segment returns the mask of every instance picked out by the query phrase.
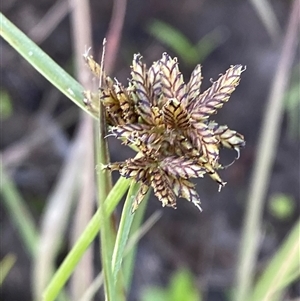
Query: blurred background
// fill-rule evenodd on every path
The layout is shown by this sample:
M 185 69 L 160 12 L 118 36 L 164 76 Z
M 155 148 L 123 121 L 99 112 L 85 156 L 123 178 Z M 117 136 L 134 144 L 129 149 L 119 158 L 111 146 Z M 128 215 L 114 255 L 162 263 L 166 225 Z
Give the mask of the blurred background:
M 199 213 L 192 203 L 179 199 L 177 209 L 163 208 L 156 198 L 151 195 L 146 212 L 146 219 L 157 211 L 161 212 L 160 218 L 140 241 L 129 300 L 146 300 L 146 290 L 159 286 L 168 289 L 171 280 L 178 273 L 189 279 L 207 301 L 228 300 L 228 294 L 234 285 L 243 225 L 253 167 L 257 158 L 257 148 L 268 100 L 274 85 L 274 79 L 282 53 L 282 48 L 293 1 L 273 0 L 270 7 L 275 19 L 265 17 L 252 1 L 220 0 L 188 0 L 184 1 L 156 0 L 142 1 L 128 0 L 124 22 L 111 75 L 125 84 L 130 74 L 130 65 L 134 53 L 141 53 L 148 66 L 166 51 L 171 55 L 178 57 L 180 69 L 187 81 L 194 66 L 200 62 L 203 66 L 203 90 L 209 87 L 211 78 L 215 80 L 232 65 L 241 64 L 248 68 L 241 76 L 241 82 L 229 101 L 214 118 L 218 123 L 227 125 L 245 136 L 246 146 L 241 153 L 241 157 L 228 169 L 221 171 L 221 177 L 228 183 L 219 194 L 217 184 L 207 177 L 197 182 L 197 189 L 202 201 L 203 212 Z M 1 39 L 1 149 L 3 166 L 22 197 L 23 204 L 30 213 L 30 219 L 38 232 L 43 225 L 54 191 L 61 180 L 65 164 L 69 160 L 81 116 L 80 110 L 35 70 L 6 43 Z M 258 259 L 256 273 L 260 272 L 289 231 L 299 215 L 299 48 L 285 77 L 289 78 L 283 99 L 283 114 L 279 121 L 278 144 L 273 150 L 274 162 L 267 184 L 263 207 Z M 76 78 L 69 2 L 65 1 L 34 0 L 22 1 L 3 1 L 1 11 L 63 68 Z M 6 301 L 33 300 L 35 265 L 22 241 L 16 217 L 1 200 L 0 207 L 1 238 L 0 253 L 1 260 L 9 255 L 14 263 L 0 289 L 0 299 Z M 103 38 L 107 35 L 113 12 L 113 1 L 90 1 L 93 50 L 95 58 L 99 61 Z M 60 238 L 55 259 L 58 266 L 70 248 L 78 204 L 75 197 L 65 204 L 63 195 L 54 210 L 66 212 L 61 222 L 65 230 Z M 128 158 L 133 152 L 110 137 L 111 162 Z M 294 283 L 286 293 L 286 301 L 300 296 L 299 283 Z M 224 151 L 221 156 L 223 164 L 229 164 L 234 159 L 235 153 Z M 96 268 L 99 256 L 93 256 Z M 81 142 L 88 147 L 90 139 Z M 99 248 L 97 241 L 94 246 L 95 251 Z M 93 200 L 85 200 L 94 206 Z

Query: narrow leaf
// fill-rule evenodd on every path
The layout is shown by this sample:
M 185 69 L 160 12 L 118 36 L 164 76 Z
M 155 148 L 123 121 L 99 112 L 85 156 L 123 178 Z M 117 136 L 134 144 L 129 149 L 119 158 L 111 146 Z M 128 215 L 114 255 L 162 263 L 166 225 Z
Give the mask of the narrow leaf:
M 0 12 L 0 32 L 2 37 L 17 51 L 40 73 L 47 79 L 64 94 L 83 110 L 93 116 L 86 107 L 83 102 L 83 87 L 74 79 L 59 66 L 44 52 L 20 30 L 13 24 Z

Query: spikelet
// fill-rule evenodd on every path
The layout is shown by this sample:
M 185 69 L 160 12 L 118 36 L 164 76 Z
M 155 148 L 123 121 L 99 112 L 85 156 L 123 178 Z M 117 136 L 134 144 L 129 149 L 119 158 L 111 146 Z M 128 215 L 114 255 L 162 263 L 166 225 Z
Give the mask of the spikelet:
M 134 56 L 132 64 L 131 76 L 132 76 L 131 82 L 132 84 L 131 91 L 131 95 L 133 99 L 136 106 L 136 109 L 139 115 L 146 123 L 150 124 L 154 124 L 153 116 L 152 111 L 152 105 L 151 100 L 147 86 L 146 66 L 142 63 L 140 54 Z
M 197 164 L 197 162 L 193 160 L 189 160 L 185 157 L 178 157 L 174 156 L 172 157 L 168 157 L 162 160 L 159 164 L 162 169 L 168 174 L 173 177 L 186 179 L 203 177 L 205 173 L 205 168 L 201 165 Z
M 158 144 L 162 139 L 161 130 L 158 128 L 153 128 L 152 126 L 145 124 L 125 124 L 127 125 L 123 125 L 111 128 L 111 131 L 113 135 L 119 139 L 121 139 L 126 144 L 136 145 L 140 146 L 140 143 L 143 143 L 145 145 L 153 145 L 151 146 Z
M 185 102 L 183 103 L 187 108 L 189 104 L 190 104 L 197 100 L 201 92 L 201 88 L 202 80 L 203 79 L 201 69 L 201 65 L 197 65 L 193 71 L 191 75 L 190 79 L 187 85 L 187 89 L 188 95 Z
M 212 164 L 217 161 L 219 157 L 219 153 L 218 140 L 215 136 L 213 131 L 204 123 L 194 123 L 191 128 L 187 131 L 186 130 L 187 135 L 191 140 L 193 145 L 202 155 L 203 156 L 207 158 L 208 162 Z
M 160 69 L 160 65 L 159 61 L 153 63 L 148 72 L 148 81 L 149 95 L 152 103 L 154 107 L 159 107 L 159 98 L 160 100 L 162 94 L 161 89 L 161 84 Z
M 237 65 L 229 67 L 225 74 L 221 76 L 217 81 L 212 83 L 212 86 L 203 93 L 197 98 L 188 105 L 188 110 L 191 114 L 191 118 L 196 122 L 201 121 L 208 119 L 211 115 L 216 113 L 217 109 L 222 108 L 223 104 L 229 100 L 230 96 L 240 82 L 240 75 L 244 70 L 242 65 Z
M 179 129 L 184 131 L 190 127 L 190 117 L 185 108 L 176 98 L 170 98 L 165 104 L 162 109 L 163 117 L 163 119 L 165 123 L 169 129 Z
M 126 124 L 127 123 L 131 124 L 138 121 L 138 116 L 135 111 L 135 107 L 133 102 L 130 96 L 129 95 L 128 90 L 123 87 L 120 83 L 116 81 L 116 84 L 114 85 L 114 89 L 120 108 L 122 112 L 122 118 Z
M 176 208 L 176 196 L 172 187 L 170 179 L 165 172 L 161 169 L 158 168 L 154 170 L 150 177 L 151 185 L 154 191 L 154 193 L 161 202 L 163 207 L 167 206 L 170 207 Z
M 125 121 L 123 118 L 123 113 L 116 91 L 112 88 L 100 88 L 99 91 L 100 100 L 104 106 L 107 113 L 107 121 L 109 125 L 125 124 Z
M 138 207 L 141 202 L 142 202 L 150 188 L 149 185 L 142 183 L 141 183 L 135 199 L 132 206 L 132 213 L 134 213 Z
M 244 147 L 245 143 L 244 136 L 237 132 L 228 128 L 229 127 L 225 125 L 219 126 L 218 124 L 214 123 L 210 123 L 209 125 L 212 129 L 213 130 L 215 135 L 219 141 L 220 146 L 226 148 L 233 149 L 238 153 L 238 157 L 236 158 L 239 158 L 240 153 L 240 149 Z
M 148 162 L 147 158 L 145 157 L 140 157 L 142 158 L 127 159 L 121 167 L 120 169 L 120 173 L 123 177 L 127 178 L 131 178 L 135 179 L 136 182 L 148 182 L 149 175 L 149 171 L 152 167 L 152 164 Z
M 199 160 L 199 164 L 202 164 L 205 169 L 206 173 L 216 182 L 219 184 L 219 190 L 227 184 L 227 183 L 223 181 L 217 172 L 218 169 L 221 169 L 221 165 L 219 164 L 215 164 L 215 166 L 213 166 L 209 163 L 205 157 L 200 157 Z
M 200 198 L 196 190 L 195 189 L 195 185 L 189 181 L 185 179 L 179 178 L 173 178 L 172 181 L 172 186 L 177 197 L 181 197 L 187 199 L 187 200 L 192 202 L 201 212 L 202 210 L 200 206 L 201 203 Z
M 166 101 L 170 99 L 176 99 L 180 103 L 185 101 L 186 95 L 186 86 L 183 80 L 183 75 L 179 71 L 178 65 L 177 58 L 172 59 L 167 53 L 164 53 L 160 61 L 161 69 L 160 77 L 161 75 L 161 85 L 162 93 Z
M 83 57 L 86 63 L 93 74 L 95 76 L 99 79 L 101 75 L 102 73 L 103 75 L 104 70 L 101 70 L 101 66 L 94 60 L 93 56 L 89 54 L 90 50 L 90 47 L 83 55 Z

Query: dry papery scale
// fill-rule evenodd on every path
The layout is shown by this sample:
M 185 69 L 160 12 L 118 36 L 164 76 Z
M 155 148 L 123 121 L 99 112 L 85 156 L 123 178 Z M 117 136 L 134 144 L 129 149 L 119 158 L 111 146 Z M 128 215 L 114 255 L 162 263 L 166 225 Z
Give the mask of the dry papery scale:
M 99 106 L 101 102 L 105 109 L 106 118 L 110 133 L 127 145 L 135 149 L 137 153 L 135 157 L 124 161 L 107 164 L 104 168 L 119 171 L 120 175 L 140 183 L 140 187 L 131 210 L 135 211 L 151 186 L 162 205 L 176 208 L 176 200 L 178 196 L 193 202 L 196 207 L 201 210 L 199 196 L 193 183 L 188 179 L 202 177 L 207 174 L 222 187 L 226 184 L 219 176 L 218 170 L 224 168 L 219 162 L 220 158 L 219 150 L 223 147 L 235 150 L 239 158 L 240 150 L 245 144 L 244 137 L 236 131 L 230 129 L 225 125 L 219 125 L 214 121 L 208 119 L 227 102 L 239 83 L 241 74 L 246 69 L 241 65 L 232 66 L 212 84 L 210 88 L 201 93 L 201 86 L 202 80 L 201 65 L 196 66 L 187 84 L 183 81 L 183 76 L 179 70 L 177 58 L 171 58 L 167 53 L 163 53 L 162 58 L 154 62 L 148 69 L 142 61 L 141 55 L 135 53 L 131 68 L 131 77 L 128 81 L 128 85 L 124 86 L 115 79 L 111 79 L 88 52 L 83 57 L 94 75 L 98 78 L 102 77 L 102 84 L 97 93 L 85 92 L 84 102 L 88 109 L 97 117 L 99 116 Z

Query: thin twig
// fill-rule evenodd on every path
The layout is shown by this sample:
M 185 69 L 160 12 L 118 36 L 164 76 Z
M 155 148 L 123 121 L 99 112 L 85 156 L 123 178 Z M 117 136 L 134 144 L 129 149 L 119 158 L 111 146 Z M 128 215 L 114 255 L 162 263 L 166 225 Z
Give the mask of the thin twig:
M 91 117 L 83 113 L 81 117 L 80 125 L 86 133 L 80 138 L 84 139 L 86 147 L 84 156 L 82 159 L 84 162 L 82 172 L 82 181 L 81 189 L 73 225 L 72 238 L 74 244 L 85 228 L 92 216 L 93 211 L 94 189 L 94 171 L 93 148 L 93 121 Z M 84 62 L 82 55 L 85 48 L 92 45 L 91 23 L 89 1 L 70 0 L 69 3 L 72 8 L 71 19 L 73 38 L 73 45 L 75 56 L 77 78 L 84 87 L 91 90 L 93 87 L 90 73 Z M 93 253 L 92 248 L 89 248 L 84 255 L 74 271 L 71 281 L 71 295 L 73 301 L 81 297 L 92 282 L 93 276 Z
M 253 6 L 265 27 L 268 33 L 274 42 L 278 42 L 280 36 L 281 30 L 280 26 L 274 11 L 268 0 L 250 0 Z
M 114 3 L 112 16 L 107 34 L 107 54 L 105 58 L 105 67 L 108 74 L 114 69 L 114 66 L 117 55 L 119 48 L 121 37 L 122 30 L 124 22 L 127 4 L 127 0 L 115 0 Z
M 40 237 L 37 249 L 37 255 L 34 262 L 33 282 L 34 284 L 34 294 L 35 300 L 40 300 L 43 292 L 53 272 L 57 253 L 63 239 L 73 201 L 74 187 L 77 187 L 78 179 L 82 166 L 82 162 L 81 160 L 84 155 L 86 145 L 82 137 L 85 134 L 82 128 L 80 128 L 69 151 L 69 155 L 67 157 L 59 176 L 58 176 L 56 184 L 48 198 L 46 204 L 42 218 L 41 217 Z
M 93 123 L 91 117 L 85 114 L 87 116 L 82 116 L 81 125 L 85 134 L 80 137 L 84 140 L 85 146 L 85 153 L 83 158 L 81 158 L 84 163 L 81 172 L 81 190 L 79 194 L 78 202 L 73 222 L 72 232 L 71 234 L 72 244 L 73 246 L 87 225 L 92 216 L 94 207 L 95 188 L 94 175 L 93 141 Z M 81 296 L 82 296 L 93 280 L 93 248 L 88 248 L 73 273 L 70 284 L 71 284 L 71 299 L 76 300 Z
M 47 12 L 41 20 L 29 31 L 28 35 L 35 43 L 40 44 L 52 33 L 59 24 L 66 16 L 68 14 L 69 10 L 70 9 L 67 1 L 63 0 L 58 0 Z

